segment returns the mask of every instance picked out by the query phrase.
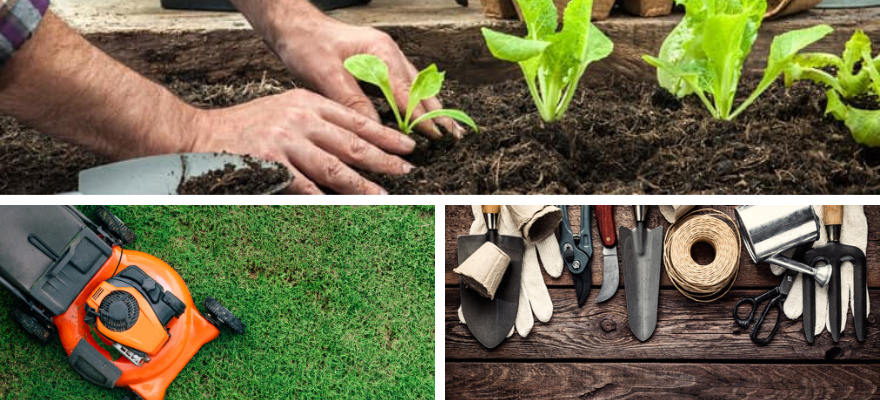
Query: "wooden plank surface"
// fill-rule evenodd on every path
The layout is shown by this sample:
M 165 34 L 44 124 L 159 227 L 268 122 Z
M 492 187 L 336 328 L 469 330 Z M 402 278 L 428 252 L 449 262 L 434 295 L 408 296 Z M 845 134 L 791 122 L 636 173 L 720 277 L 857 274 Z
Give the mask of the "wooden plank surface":
M 567 399 L 602 398 L 651 398 L 762 399 L 766 398 L 795 399 L 821 398 L 830 399 L 877 398 L 880 394 L 880 365 L 824 365 L 820 364 L 770 365 L 762 363 L 734 364 L 699 363 L 585 363 L 581 364 L 563 363 L 467 363 L 451 362 L 446 364 L 445 383 L 447 398 L 498 399 L 533 399 L 544 398 Z
M 641 342 L 634 337 L 628 325 L 625 290 L 621 287 L 608 302 L 595 304 L 601 282 L 601 250 L 594 223 L 593 287 L 584 307 L 577 306 L 570 275 L 566 272 L 557 280 L 544 274 L 555 313 L 547 324 L 537 321 L 527 339 L 514 334 L 495 349 L 487 350 L 475 340 L 466 326 L 459 322 L 457 312 L 460 301 L 457 277 L 449 272 L 457 263 L 454 236 L 467 233 L 473 218 L 469 206 L 447 206 L 446 211 L 445 321 L 446 393 L 447 398 L 700 398 L 723 399 L 760 398 L 878 398 L 880 394 L 880 325 L 877 314 L 880 309 L 880 281 L 877 268 L 880 239 L 880 206 L 866 206 L 869 225 L 869 280 L 872 311 L 868 319 L 868 334 L 865 342 L 856 341 L 851 315 L 839 343 L 832 342 L 829 332 L 823 332 L 811 346 L 804 338 L 802 319 L 790 320 L 783 316 L 779 330 L 769 346 L 758 346 L 749 339 L 749 329 L 740 328 L 733 319 L 733 309 L 738 299 L 760 295 L 778 284 L 780 278 L 773 275 L 766 266 L 755 266 L 744 252 L 736 287 L 718 302 L 703 304 L 689 300 L 672 287 L 664 274 L 660 293 L 657 328 L 649 340 Z M 634 226 L 631 207 L 615 207 L 615 217 L 619 225 Z M 648 226 L 668 225 L 655 206 L 648 211 Z M 569 207 L 575 233 L 579 226 L 579 207 Z M 771 312 L 763 333 L 769 331 L 777 316 Z M 731 214 L 732 206 L 713 206 Z
M 855 340 L 851 314 L 839 343 L 835 345 L 826 330 L 811 346 L 804 339 L 802 319 L 790 320 L 784 317 L 779 329 L 771 344 L 759 347 L 749 339 L 749 331 L 738 326 L 732 316 L 734 306 L 738 300 L 746 296 L 753 297 L 766 292 L 762 290 L 734 290 L 717 303 L 699 304 L 686 298 L 674 289 L 660 291 L 657 327 L 652 337 L 643 344 L 634 337 L 628 325 L 625 292 L 620 289 L 607 303 L 594 304 L 598 289 L 592 290 L 586 304 L 580 309 L 577 305 L 573 288 L 555 288 L 549 289 L 554 308 L 553 316 L 548 323 L 536 322 L 528 338 L 523 338 L 516 334 L 494 349 L 488 350 L 475 340 L 467 327 L 459 322 L 456 311 L 460 304 L 459 289 L 447 288 L 445 292 L 445 352 L 447 360 L 561 360 L 565 361 L 660 360 L 880 360 L 880 325 L 877 321 L 877 314 L 880 309 L 880 289 L 870 289 L 871 314 L 868 319 L 866 342 L 861 343 Z M 775 314 L 768 317 L 766 328 L 770 329 L 775 318 Z
M 451 271 L 458 265 L 456 239 L 458 235 L 468 234 L 473 218 L 470 206 L 447 206 L 445 222 L 445 284 L 450 285 L 458 285 L 458 276 Z M 880 206 L 866 206 L 865 210 L 869 228 L 868 247 L 866 253 L 868 264 L 868 286 L 874 288 L 880 287 L 880 268 L 872 267 L 880 265 Z M 735 286 L 743 288 L 769 288 L 777 285 L 780 278 L 772 274 L 766 263 L 755 266 L 744 247 L 740 257 L 741 267 Z M 591 262 L 593 287 L 600 287 L 603 281 L 602 270 L 602 245 L 597 235 L 595 214 L 593 214 L 592 223 L 593 247 L 593 256 Z M 616 206 L 614 208 L 616 225 L 631 227 L 635 226 L 632 206 Z M 660 225 L 667 229 L 669 224 L 662 216 L 656 206 L 650 206 L 647 215 L 647 227 L 654 227 Z M 545 282 L 548 286 L 569 286 L 573 284 L 570 273 L 564 270 L 561 278 L 552 278 L 542 269 Z M 571 218 L 573 232 L 579 232 L 580 206 L 570 206 L 569 211 Z M 664 269 L 661 276 L 661 287 L 672 287 Z M 733 217 L 733 206 L 710 206 L 721 210 Z M 698 260 L 706 257 L 705 252 L 693 251 Z M 621 288 L 624 281 L 621 277 L 620 282 Z

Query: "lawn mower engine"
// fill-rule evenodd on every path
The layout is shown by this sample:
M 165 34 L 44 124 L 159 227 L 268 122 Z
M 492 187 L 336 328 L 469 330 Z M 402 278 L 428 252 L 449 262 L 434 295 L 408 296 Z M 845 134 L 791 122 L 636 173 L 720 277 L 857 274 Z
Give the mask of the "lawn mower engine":
M 148 276 L 137 266 L 131 265 L 113 277 L 101 283 L 86 300 L 84 321 L 105 338 L 113 343 L 113 347 L 137 366 L 149 361 L 167 342 L 170 337 L 165 328 L 172 319 L 179 317 L 186 309 L 186 305 L 172 293 L 163 289 L 156 281 Z
M 219 327 L 225 326 L 239 335 L 246 329 L 241 321 L 214 299 L 206 297 L 204 315 L 198 311 L 182 278 L 164 261 L 145 253 L 124 249 L 123 245 L 134 240 L 134 234 L 105 209 L 99 208 L 96 213 L 105 226 L 99 226 L 71 207 L 41 206 L 0 206 L 0 219 L 12 227 L 0 233 L 0 284 L 24 301 L 26 307 L 13 309 L 12 315 L 26 330 L 45 343 L 51 339 L 51 331 L 57 330 L 72 367 L 85 379 L 99 386 L 128 388 L 145 400 L 162 400 L 168 386 L 201 347 L 219 335 Z

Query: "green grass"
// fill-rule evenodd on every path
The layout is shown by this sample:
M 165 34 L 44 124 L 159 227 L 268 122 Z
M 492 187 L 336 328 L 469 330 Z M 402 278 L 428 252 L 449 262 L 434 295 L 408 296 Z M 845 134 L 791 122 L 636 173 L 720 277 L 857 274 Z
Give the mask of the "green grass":
M 203 347 L 169 387 L 166 399 L 323 398 L 434 398 L 434 209 L 430 206 L 364 206 L 360 207 L 300 206 L 113 206 L 108 208 L 137 233 L 138 238 L 129 248 L 153 254 L 173 266 L 186 282 L 199 308 L 206 295 L 215 297 L 248 325 L 245 335 L 237 336 L 224 329 L 219 338 Z M 13 399 L 61 398 L 66 399 L 119 399 L 129 392 L 102 389 L 86 382 L 67 365 L 67 357 L 56 337 L 49 345 L 41 346 L 12 321 L 8 311 L 18 302 L 10 293 L 0 288 L 0 398 Z M 80 207 L 90 217 L 92 206 Z

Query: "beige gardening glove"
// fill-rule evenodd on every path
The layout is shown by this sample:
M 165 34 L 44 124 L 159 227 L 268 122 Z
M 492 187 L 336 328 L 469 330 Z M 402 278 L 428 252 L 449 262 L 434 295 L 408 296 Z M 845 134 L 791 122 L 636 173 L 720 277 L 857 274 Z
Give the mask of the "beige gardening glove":
M 860 248 L 864 253 L 867 243 L 867 222 L 863 206 L 859 205 L 844 205 L 841 232 L 840 243 Z M 842 332 L 848 317 L 848 310 L 853 302 L 854 291 L 853 268 L 851 262 L 844 262 L 841 267 L 841 323 L 838 332 Z M 788 318 L 795 319 L 801 317 L 803 310 L 803 292 L 802 273 L 798 275 L 784 304 L 783 311 Z M 817 323 L 815 329 L 815 336 L 820 335 L 826 328 L 831 330 L 828 306 L 828 290 L 815 284 L 816 321 L 825 321 L 825 324 Z M 812 207 L 820 218 L 820 236 L 813 247 L 818 247 L 827 243 L 827 234 L 824 228 L 824 214 L 821 205 Z M 771 269 L 776 276 L 784 273 L 785 268 L 771 264 Z M 870 313 L 870 301 L 866 313 Z M 786 254 L 791 255 L 793 249 Z
M 562 274 L 563 262 L 558 243 L 553 232 L 561 220 L 561 210 L 554 206 L 502 206 L 498 221 L 498 234 L 522 237 L 528 237 L 532 240 L 524 239 L 524 249 L 519 307 L 514 327 L 521 337 L 526 337 L 533 327 L 535 316 L 542 322 L 548 322 L 553 315 L 553 306 L 540 270 L 539 255 L 545 269 L 550 276 L 557 278 Z M 469 234 L 481 234 L 487 231 L 481 208 L 478 204 L 471 207 L 475 218 Z M 459 306 L 458 313 L 461 324 L 466 322 Z M 536 222 L 539 217 L 544 217 L 541 222 Z M 512 329 L 508 337 L 514 333 Z

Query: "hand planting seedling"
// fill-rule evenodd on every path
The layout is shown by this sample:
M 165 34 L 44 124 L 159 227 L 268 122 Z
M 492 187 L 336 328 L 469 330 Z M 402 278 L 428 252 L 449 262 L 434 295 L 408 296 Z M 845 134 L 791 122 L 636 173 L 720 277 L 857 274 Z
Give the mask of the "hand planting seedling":
M 379 87 L 393 112 L 400 130 L 406 134 L 412 133 L 415 126 L 423 121 L 443 116 L 451 118 L 467 125 L 478 133 L 478 128 L 474 121 L 462 111 L 453 109 L 441 109 L 428 112 L 413 120 L 413 111 L 420 102 L 438 95 L 445 78 L 445 72 L 439 72 L 435 64 L 433 64 L 419 72 L 410 89 L 406 114 L 402 117 L 395 100 L 390 81 L 387 64 L 379 58 L 369 54 L 359 54 L 350 57 L 344 61 L 344 66 L 355 78 Z
M 572 0 L 566 7 L 563 18 L 563 28 L 557 33 L 557 10 L 553 0 L 517 0 L 528 31 L 525 38 L 510 35 L 483 28 L 482 32 L 491 53 L 498 59 L 519 63 L 532 96 L 542 119 L 546 122 L 555 122 L 564 115 L 574 95 L 581 77 L 590 63 L 606 57 L 613 51 L 613 42 L 591 23 L 592 0 Z
M 657 57 L 644 55 L 643 59 L 658 70 L 658 81 L 661 87 L 680 98 L 695 93 L 715 119 L 732 120 L 756 100 L 783 72 L 800 50 L 821 39 L 833 30 L 825 24 L 787 32 L 774 38 L 762 79 L 749 97 L 733 111 L 733 103 L 745 61 L 757 36 L 767 5 L 766 0 L 676 0 L 677 4 L 684 5 L 686 10 L 685 17 L 666 38 Z
M 880 55 L 872 59 L 872 44 L 870 38 L 861 30 L 857 30 L 846 44 L 842 57 L 825 53 L 806 53 L 796 56 L 791 64 L 785 69 L 785 82 L 788 87 L 796 80 L 808 80 L 824 85 L 827 89 L 827 99 L 826 114 L 830 114 L 836 119 L 845 123 L 856 142 L 874 147 L 880 146 L 880 110 L 869 110 L 859 109 L 845 102 L 861 96 L 868 96 L 880 102 Z M 836 69 L 836 76 L 829 73 L 827 69 Z

